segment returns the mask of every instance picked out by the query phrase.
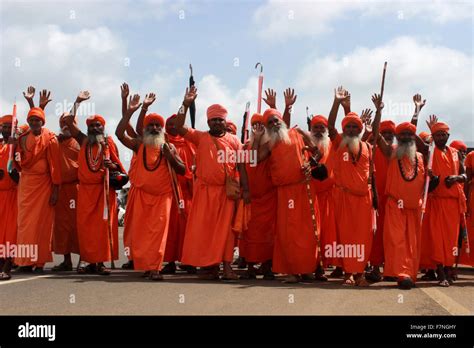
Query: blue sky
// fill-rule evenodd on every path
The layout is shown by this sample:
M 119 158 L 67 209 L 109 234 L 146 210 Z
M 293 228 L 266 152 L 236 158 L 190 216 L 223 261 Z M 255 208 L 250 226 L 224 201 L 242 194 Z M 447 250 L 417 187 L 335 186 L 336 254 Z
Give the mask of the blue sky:
M 72 101 L 79 90 L 89 89 L 92 94 L 88 110 L 103 114 L 108 120 L 111 133 L 120 116 L 120 82 L 127 81 L 133 91 L 143 95 L 150 91 L 158 93 L 158 99 L 151 109 L 167 117 L 178 109 L 188 78 L 188 64 L 192 62 L 198 89 L 198 126 L 205 128 L 205 109 L 210 103 L 219 102 L 229 108 L 231 119 L 239 124 L 247 100 L 251 101 L 254 112 L 256 103 L 257 71 L 253 68 L 258 60 L 264 64 L 265 86 L 277 89 L 278 106 L 283 108 L 283 88 L 294 87 L 298 96 L 293 117 L 295 123 L 304 126 L 305 107 L 309 106 L 312 113 L 327 114 L 332 101 L 333 88 L 342 84 L 351 91 L 354 111 L 371 106 L 370 95 L 378 90 L 383 61 L 388 59 L 385 117 L 400 122 L 412 116 L 412 95 L 419 92 L 428 100 L 419 129 L 424 130 L 423 119 L 433 112 L 452 125 L 452 138 L 462 138 L 472 144 L 474 131 L 472 117 L 473 101 L 473 6 L 471 1 L 207 1 L 126 0 L 116 1 L 14 1 L 0 0 L 0 61 L 1 65 L 0 106 L 2 114 L 8 113 L 14 98 L 18 99 L 20 115 L 27 110 L 21 92 L 31 83 L 38 89 L 50 88 L 54 99 L 48 110 L 48 127 L 57 131 L 57 120 L 63 104 Z

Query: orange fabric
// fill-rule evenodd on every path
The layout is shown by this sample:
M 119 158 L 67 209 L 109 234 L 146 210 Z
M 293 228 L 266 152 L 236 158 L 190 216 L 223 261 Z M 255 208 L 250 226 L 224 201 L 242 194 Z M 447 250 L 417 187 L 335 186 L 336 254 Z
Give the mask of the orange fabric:
M 425 174 L 423 160 L 423 156 L 417 152 L 418 164 L 418 174 L 414 180 L 409 182 L 405 181 L 402 176 L 399 168 L 398 159 L 394 158 L 390 160 L 387 176 L 386 194 L 388 198 L 385 208 L 384 231 L 383 245 L 385 254 L 384 275 L 401 278 L 410 277 L 415 282 L 420 263 L 421 239 L 421 227 L 420 223 L 421 213 L 421 206 L 424 188 Z M 412 166 L 407 158 L 403 158 L 402 162 L 405 168 L 411 168 Z
M 246 260 L 255 263 L 264 262 L 272 259 L 276 225 L 277 197 L 277 191 L 271 181 L 270 164 L 268 158 L 254 166 L 247 164 L 246 167 L 251 197 L 251 215 L 248 227 L 244 234 L 242 243 Z
M 37 245 L 37 255 L 32 257 L 17 258 L 15 262 L 20 266 L 37 265 L 41 268 L 47 262 L 52 261 L 51 246 L 54 218 L 54 207 L 48 204 L 52 191 L 53 184 L 59 185 L 61 182 L 58 141 L 55 135 L 47 129 L 43 128 L 40 135 L 36 136 L 29 132 L 21 136 L 18 151 L 21 157 L 21 177 L 18 189 L 18 225 L 17 244 L 22 245 Z
M 228 113 L 226 109 L 226 108 L 219 104 L 214 104 L 210 106 L 209 106 L 207 110 L 207 116 L 208 120 L 215 118 L 222 118 L 226 119 Z
M 361 142 L 362 148 L 360 159 L 354 164 L 346 147 L 339 147 L 342 138 L 339 134 L 333 143 L 336 150 L 333 160 L 334 164 L 334 176 L 336 181 L 334 193 L 336 226 L 339 243 L 346 247 L 359 247 L 359 251 L 363 254 L 361 258 L 354 255 L 344 255 L 342 262 L 344 271 L 350 273 L 362 273 L 368 260 L 371 250 L 373 238 L 372 225 L 372 202 L 370 188 L 368 184 L 369 170 L 369 159 L 371 151 L 367 142 Z
M 470 196 L 468 200 L 469 207 L 467 207 L 472 214 L 466 214 L 466 225 L 469 241 L 469 245 L 465 240 L 463 243 L 462 250 L 460 251 L 459 264 L 466 265 L 474 266 L 474 243 L 473 239 L 474 233 L 474 180 L 471 180 L 470 184 Z M 470 170 L 474 175 L 474 151 L 469 152 L 464 161 L 465 166 L 467 170 Z M 467 254 L 466 252 L 466 247 L 469 247 L 471 253 Z
M 356 113 L 352 112 L 350 112 L 343 118 L 341 122 L 342 128 L 343 130 L 349 123 L 353 123 L 355 124 L 361 129 L 364 127 L 360 118 Z
M 44 124 L 45 120 L 45 115 L 44 110 L 39 107 L 34 107 L 30 109 L 27 116 L 27 120 L 31 117 L 36 117 L 40 118 L 43 122 Z
M 303 137 L 294 129 L 289 130 L 290 144 L 279 142 L 273 147 L 270 158 L 270 163 L 272 182 L 277 188 L 277 210 L 276 233 L 273 260 L 273 270 L 277 273 L 292 274 L 311 273 L 315 271 L 317 263 L 317 241 L 312 223 L 312 215 L 309 202 L 305 177 L 301 169 L 302 164 L 301 151 L 304 146 Z M 311 187 L 312 202 L 316 213 L 317 229 L 316 233 L 319 234 L 319 216 L 317 199 L 314 191 Z
M 172 191 L 171 180 L 166 159 L 162 157 L 160 148 L 156 148 L 146 147 L 147 165 L 150 168 L 154 166 L 161 157 L 161 162 L 156 170 L 150 171 L 145 168 L 143 155 L 144 145 L 141 145 L 137 154 L 135 166 L 136 175 L 134 185 L 134 193 L 129 199 L 127 209 L 131 209 L 127 221 L 128 227 L 131 231 L 131 245 L 134 264 L 134 268 L 140 270 L 160 270 L 162 266 L 168 232 L 169 221 L 172 199 Z
M 97 121 L 99 122 L 105 127 L 106 122 L 104 118 L 100 115 L 91 115 L 93 116 L 89 116 L 86 120 L 86 125 L 89 126 L 92 122 Z
M 0 180 L 0 210 L 1 214 L 0 223 L 0 245 L 6 245 L 6 243 L 15 244 L 17 236 L 17 185 L 10 177 L 7 171 L 7 166 L 9 154 L 9 146 L 5 144 L 0 143 L 0 170 L 3 170 L 4 174 L 3 179 Z
M 461 184 L 457 183 L 450 188 L 445 185 L 445 178 L 450 175 L 459 175 L 459 164 L 458 151 L 448 146 L 444 152 L 435 147 L 433 159 L 433 175 L 440 175 L 440 183 L 434 191 L 429 196 L 430 201 L 429 230 L 431 242 L 430 249 L 430 257 L 433 263 L 451 267 L 455 261 L 455 257 L 452 252 L 457 246 L 458 237 L 460 225 L 460 215 L 466 211 L 465 199 Z
M 380 130 L 381 134 L 383 132 L 389 131 L 393 133 L 395 133 L 396 128 L 394 122 L 390 120 L 385 120 L 381 122 L 380 123 Z
M 459 151 L 467 151 L 467 147 L 465 143 L 463 141 L 459 140 L 455 140 L 451 142 L 449 146 L 454 148 L 458 150 Z
M 397 126 L 395 132 L 397 135 L 401 133 L 401 132 L 408 131 L 412 133 L 416 134 L 416 126 L 414 125 L 410 122 L 403 122 Z
M 238 203 L 236 211 L 234 215 L 234 219 L 232 225 L 232 231 L 233 231 L 235 235 L 240 236 L 244 233 L 244 231 L 248 230 L 248 226 L 251 215 L 250 208 L 250 204 L 245 204 L 241 198 Z
M 434 124 L 431 129 L 431 134 L 434 134 L 440 131 L 449 132 L 450 128 L 449 127 L 446 123 L 440 122 L 438 122 Z
M 102 167 L 96 172 L 92 172 L 88 167 L 86 158 L 87 138 L 81 146 L 79 157 L 79 166 L 78 170 L 79 184 L 77 206 L 77 228 L 78 238 L 81 260 L 91 263 L 103 262 L 111 260 L 110 253 L 111 255 L 108 226 L 108 221 L 103 219 L 104 205 L 104 177 L 105 171 Z M 112 240 L 112 257 L 114 260 L 118 259 L 118 229 L 116 192 L 111 188 L 109 192 L 111 230 Z M 116 146 L 111 137 L 107 137 L 108 141 L 111 161 L 117 163 L 123 168 L 118 156 L 118 152 Z M 98 156 L 98 147 L 96 143 L 92 147 L 92 156 Z
M 252 125 L 259 122 L 262 123 L 263 123 L 263 115 L 256 113 L 252 115 L 250 123 L 252 124 L 250 125 Z
M 2 117 L 0 117 L 0 125 L 4 123 L 12 123 L 13 120 L 13 116 L 11 115 L 5 115 Z
M 223 261 L 231 262 L 233 257 L 234 236 L 231 230 L 231 225 L 233 217 L 235 202 L 227 198 L 225 184 L 224 164 L 228 175 L 234 175 L 236 165 L 227 161 L 223 164 L 218 162 L 218 155 L 216 147 L 209 133 L 190 129 L 183 138 L 193 143 L 197 147 L 196 154 L 196 180 L 194 184 L 193 201 L 186 228 L 183 250 L 182 262 L 189 265 L 205 267 L 218 264 Z M 214 138 L 217 142 L 220 150 L 233 151 L 241 150 L 242 146 L 237 137 L 229 133 L 225 133 L 222 137 Z
M 319 123 L 323 124 L 326 127 L 328 127 L 328 121 L 326 117 L 321 115 L 315 115 L 311 120 L 311 126 L 312 126 Z
M 127 222 L 130 214 L 130 210 L 126 208 L 125 213 L 124 219 L 123 242 L 124 246 L 125 254 L 129 260 L 133 260 L 133 257 L 131 253 L 131 232 Z M 131 196 L 134 194 L 134 174 L 135 170 L 134 170 L 136 162 L 136 155 L 133 151 L 132 157 L 130 161 L 129 169 L 128 173 L 130 185 L 128 193 L 127 206 Z
M 193 184 L 193 178 L 191 170 L 195 153 L 195 146 L 180 136 L 175 137 L 168 135 L 168 139 L 175 147 L 178 154 L 186 167 L 186 171 L 185 176 L 177 175 L 178 183 L 181 189 L 184 207 L 184 211 L 179 213 L 178 205 L 173 194 L 173 198 L 171 208 L 168 235 L 164 259 L 165 262 L 180 261 L 182 257 L 182 253 L 187 221 L 192 204 Z
M 58 201 L 55 207 L 55 221 L 53 234 L 52 249 L 56 254 L 80 253 L 77 239 L 76 212 L 78 183 L 78 158 L 80 147 L 75 138 L 70 138 L 59 142 L 61 167 L 61 172 L 62 182 L 59 193 Z
M 165 121 L 164 123 L 164 118 L 160 115 L 155 113 L 151 113 L 147 115 L 146 115 L 143 122 L 143 127 L 147 127 L 149 124 L 153 122 L 156 123 L 156 122 L 160 124 L 162 128 L 163 126 L 164 128 Z
M 275 116 L 279 118 L 281 120 L 283 120 L 282 114 L 276 109 L 270 108 L 263 113 L 263 123 L 266 124 L 268 123 L 269 119 L 271 116 Z

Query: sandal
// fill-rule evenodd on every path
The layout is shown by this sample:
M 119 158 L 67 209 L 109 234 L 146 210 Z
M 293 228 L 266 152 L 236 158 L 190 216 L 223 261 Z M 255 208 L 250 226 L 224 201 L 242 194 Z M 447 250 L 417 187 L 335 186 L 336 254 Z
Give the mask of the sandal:
M 85 270 L 86 274 L 93 274 L 97 273 L 97 265 L 94 263 L 90 264 L 85 267 Z
M 144 278 L 145 278 L 149 277 L 150 273 L 150 271 L 146 271 L 140 276 Z
M 129 260 L 129 261 L 125 263 L 120 267 L 123 269 L 133 270 L 134 268 L 134 264 L 133 260 Z
M 329 278 L 339 278 L 343 277 L 344 273 L 342 269 L 343 268 L 337 267 L 330 273 Z
M 11 279 L 11 275 L 10 273 L 2 272 L 0 274 L 0 281 L 9 280 Z
M 450 282 L 449 284 L 448 280 L 444 279 L 446 280 L 443 280 L 439 281 L 438 285 L 442 287 L 448 287 L 450 286 Z
M 370 285 L 369 281 L 368 283 L 367 281 L 363 275 L 359 275 L 355 280 L 355 286 L 362 287 L 369 287 Z
M 176 272 L 176 266 L 174 262 L 170 262 L 164 266 L 161 271 L 161 274 L 175 274 Z
M 299 283 L 300 279 L 299 276 L 295 275 L 288 275 L 283 281 L 283 283 L 288 284 L 292 284 Z
M 275 280 L 275 274 L 274 276 L 273 272 L 268 272 L 270 273 L 265 273 L 263 276 L 263 280 Z
M 51 270 L 54 272 L 61 272 L 72 271 L 72 264 L 67 264 L 64 262 L 63 262 L 58 265 L 54 266 Z
M 373 270 L 370 272 L 365 273 L 365 279 L 370 282 L 374 283 L 382 281 L 382 276 L 380 272 L 378 271 Z
M 221 279 L 223 281 L 230 282 L 234 282 L 238 280 L 239 280 L 239 276 L 233 272 L 229 272 L 231 273 L 224 274 Z
M 159 271 L 153 270 L 155 271 L 150 271 L 148 278 L 149 279 L 155 281 L 160 281 L 164 279 L 162 273 L 161 275 Z
M 352 275 L 349 275 L 351 276 L 345 278 L 342 285 L 345 286 L 355 286 L 356 283 L 355 282 Z
M 251 272 L 247 271 L 248 272 L 245 272 L 241 275 L 240 275 L 239 279 L 246 280 L 252 280 L 257 278 L 255 272 Z
M 107 269 L 104 265 L 99 265 L 97 269 L 97 273 L 98 275 L 107 276 L 111 274 L 111 271 Z

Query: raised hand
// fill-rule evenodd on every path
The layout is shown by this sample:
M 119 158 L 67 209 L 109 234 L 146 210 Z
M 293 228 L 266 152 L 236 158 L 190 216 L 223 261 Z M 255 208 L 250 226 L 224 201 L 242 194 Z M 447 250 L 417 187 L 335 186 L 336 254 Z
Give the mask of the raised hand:
M 367 108 L 362 111 L 360 118 L 364 125 L 370 125 L 372 122 L 372 116 L 373 112 L 371 109 Z
M 142 104 L 140 102 L 140 96 L 137 94 L 134 95 L 129 97 L 129 101 L 128 105 L 127 112 L 128 115 L 132 115 Z
M 284 96 L 285 104 L 287 107 L 292 106 L 295 102 L 297 98 L 297 95 L 295 95 L 294 89 L 287 88 L 284 93 Z
M 257 123 L 252 126 L 252 132 L 254 135 L 254 139 L 258 140 L 259 139 L 262 137 L 265 131 L 265 127 L 261 124 Z
M 382 103 L 382 98 L 380 94 L 374 94 L 371 99 L 375 106 L 377 110 L 377 111 L 381 111 L 383 109 L 384 105 L 383 101 Z
M 432 129 L 432 125 L 433 127 L 437 122 L 438 124 L 438 117 L 435 115 L 430 115 L 429 118 L 428 122 L 427 120 L 426 123 L 427 125 L 430 130 Z
M 88 91 L 80 91 L 76 99 L 76 103 L 80 103 L 84 101 L 89 99 L 90 97 L 90 92 Z
M 129 87 L 127 83 L 123 83 L 121 86 L 121 98 L 124 99 L 128 98 L 129 94 Z
M 413 97 L 413 101 L 415 105 L 416 111 L 416 113 L 419 113 L 424 106 L 426 102 L 426 99 L 422 100 L 422 98 L 420 94 L 415 94 Z
M 197 88 L 194 86 L 189 87 L 191 88 L 186 88 L 186 92 L 183 101 L 183 105 L 187 107 L 190 107 L 196 98 L 197 96 Z
M 51 92 L 46 90 L 47 89 L 43 89 L 40 93 L 40 102 L 39 106 L 44 110 L 46 106 L 52 99 L 49 99 L 51 94 Z
M 275 109 L 276 107 L 276 93 L 272 88 L 271 90 L 270 88 L 265 91 L 266 98 L 263 98 L 264 102 L 271 108 Z
M 33 86 L 29 86 L 26 91 L 27 92 L 23 92 L 23 95 L 28 102 L 33 101 L 33 100 L 35 93 L 35 88 Z
M 350 103 L 350 94 L 343 86 L 339 86 L 338 88 L 334 90 L 335 94 L 335 100 L 340 103 L 341 103 L 345 100 L 348 100 Z
M 150 93 L 146 95 L 143 102 L 143 108 L 147 108 L 146 109 L 156 100 L 156 95 L 154 93 Z

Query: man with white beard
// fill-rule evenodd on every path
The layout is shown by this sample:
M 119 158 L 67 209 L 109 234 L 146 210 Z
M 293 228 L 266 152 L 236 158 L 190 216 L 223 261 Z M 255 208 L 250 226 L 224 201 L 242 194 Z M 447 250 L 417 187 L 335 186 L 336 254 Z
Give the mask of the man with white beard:
M 286 282 L 294 283 L 303 280 L 312 279 L 311 275 L 316 268 L 318 256 L 317 249 L 317 238 L 319 238 L 319 217 L 317 199 L 309 200 L 306 183 L 306 177 L 311 169 L 306 163 L 308 158 L 303 149 L 307 146 L 315 148 L 309 137 L 305 137 L 295 129 L 288 129 L 279 110 L 270 108 L 263 113 L 263 123 L 265 127 L 257 125 L 254 129 L 255 141 L 259 142 L 264 132 L 268 132 L 269 140 L 267 145 L 256 148 L 258 152 L 258 158 L 260 162 L 268 158 L 270 167 L 271 182 L 277 187 L 277 205 L 276 232 L 273 256 L 273 272 L 287 275 Z M 315 197 L 316 193 L 311 187 L 311 197 Z M 312 219 L 316 220 L 316 231 L 313 226 Z
M 396 277 L 400 289 L 411 289 L 415 284 L 420 261 L 421 229 L 421 206 L 425 177 L 423 155 L 417 151 L 415 142 L 416 126 L 407 121 L 397 126 L 395 132 L 398 145 L 394 150 L 390 144 L 381 142 L 381 146 L 389 159 L 385 193 L 386 197 L 383 240 L 385 260 L 384 267 L 384 276 Z
M 131 246 L 135 270 L 144 270 L 150 280 L 162 280 L 163 276 L 160 273 L 164 256 L 168 231 L 173 193 L 171 170 L 183 176 L 186 170 L 184 164 L 177 154 L 175 147 L 165 142 L 164 128 L 165 124 L 163 117 L 154 113 L 146 115 L 143 121 L 143 139 L 137 137 L 133 138 L 125 133 L 126 129 L 133 114 L 140 106 L 140 97 L 136 95 L 131 98 L 128 107 L 123 114 L 116 131 L 117 136 L 122 143 L 136 154 L 134 190 L 129 198 L 127 209 L 131 209 L 126 223 L 131 232 Z

